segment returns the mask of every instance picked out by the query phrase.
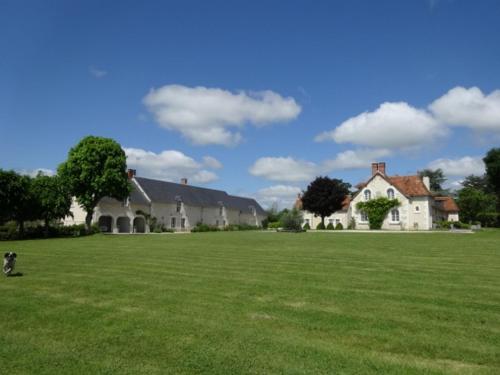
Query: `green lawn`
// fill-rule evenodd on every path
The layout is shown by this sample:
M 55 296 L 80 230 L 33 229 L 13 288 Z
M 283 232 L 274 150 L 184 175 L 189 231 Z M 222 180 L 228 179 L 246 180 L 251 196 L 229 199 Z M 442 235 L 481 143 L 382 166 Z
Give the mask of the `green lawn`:
M 500 374 L 500 231 L 475 234 L 393 234 L 228 232 L 181 235 L 115 236 L 98 235 L 85 238 L 8 242 L 0 242 L 1 253 L 12 249 L 18 253 L 18 268 L 23 277 L 0 278 L 0 373 L 72 374 L 125 373 L 163 374 L 168 373 L 255 373 L 416 374 L 427 373 Z

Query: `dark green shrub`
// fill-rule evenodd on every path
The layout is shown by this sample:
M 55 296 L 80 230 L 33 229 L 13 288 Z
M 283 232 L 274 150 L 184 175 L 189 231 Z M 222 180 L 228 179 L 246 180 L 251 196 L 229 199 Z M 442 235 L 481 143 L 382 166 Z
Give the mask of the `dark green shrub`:
M 485 213 L 478 213 L 477 217 L 482 226 L 487 227 L 500 227 L 500 213 L 492 212 L 489 212 Z
M 335 228 L 333 224 L 333 223 L 330 222 L 326 227 L 327 230 L 334 230 Z
M 343 230 L 343 226 L 340 222 L 336 224 L 335 229 L 336 230 Z
M 305 230 L 310 230 L 311 229 L 309 223 L 306 223 L 302 228 Z
M 325 223 L 321 222 L 317 225 L 316 230 L 324 230 L 326 229 L 324 224 Z
M 219 230 L 221 229 L 216 226 L 209 225 L 205 224 L 197 224 L 193 229 L 192 227 L 191 232 L 195 233 L 198 232 L 210 232 L 221 231 Z

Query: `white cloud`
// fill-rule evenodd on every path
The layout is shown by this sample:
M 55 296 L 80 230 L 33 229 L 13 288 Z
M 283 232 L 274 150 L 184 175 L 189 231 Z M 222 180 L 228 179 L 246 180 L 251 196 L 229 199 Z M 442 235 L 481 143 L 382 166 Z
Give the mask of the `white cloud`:
M 332 140 L 338 143 L 348 143 L 381 148 L 406 148 L 420 146 L 427 143 L 435 138 L 446 134 L 446 130 L 428 112 L 413 107 L 404 102 L 393 103 L 387 102 L 381 105 L 378 109 L 372 112 L 365 112 L 349 119 L 333 130 L 318 135 L 315 140 L 321 142 L 321 141 Z
M 296 160 L 291 157 L 261 157 L 249 169 L 249 171 L 252 175 L 264 178 L 273 181 L 289 182 L 310 181 L 321 172 L 321 168 L 314 163 L 301 160 Z
M 56 174 L 57 173 L 53 170 L 44 168 L 38 168 L 36 169 L 29 170 L 27 169 L 22 169 L 17 171 L 19 174 L 23 175 L 27 175 L 31 177 L 35 177 L 40 173 L 47 176 L 52 176 Z
M 108 74 L 107 71 L 105 71 L 101 69 L 99 69 L 93 66 L 90 66 L 89 69 L 89 73 L 96 78 L 100 79 L 101 78 L 105 77 Z
M 467 89 L 463 87 L 455 87 L 447 93 L 433 102 L 429 107 L 432 112 L 438 120 L 449 125 L 463 126 L 485 131 L 500 131 L 500 90 L 496 90 L 485 96 L 479 88 L 474 87 Z
M 263 206 L 268 207 L 272 207 L 275 203 L 279 209 L 292 207 L 296 200 L 297 196 L 301 191 L 300 187 L 285 185 L 275 185 L 259 190 L 256 195 L 256 198 Z
M 196 183 L 207 183 L 216 180 L 217 176 L 215 173 L 202 169 L 202 163 L 197 162 L 192 158 L 179 151 L 173 150 L 165 150 L 159 153 L 144 150 L 135 148 L 124 148 L 127 158 L 127 164 L 129 168 L 136 169 L 138 176 L 147 177 L 175 182 L 179 182 L 181 178 L 185 178 Z
M 222 163 L 215 158 L 210 156 L 204 156 L 203 159 L 203 164 L 207 167 L 213 169 L 219 169 L 223 167 Z
M 466 156 L 459 159 L 446 159 L 442 158 L 433 161 L 428 164 L 428 168 L 433 169 L 441 168 L 446 176 L 467 176 L 471 174 L 477 175 L 481 175 L 485 173 L 485 166 L 483 162 L 481 157 L 476 157 Z
M 359 149 L 357 150 L 349 150 L 339 153 L 334 159 L 325 161 L 324 164 L 327 170 L 361 169 L 368 169 L 372 162 L 379 161 L 380 158 L 386 157 L 391 155 L 391 151 L 387 149 Z
M 194 87 L 188 87 L 180 85 L 167 85 L 156 89 L 152 89 L 142 101 L 153 115 L 160 126 L 170 130 L 178 131 L 185 137 L 195 144 L 203 145 L 216 144 L 229 146 L 239 143 L 243 136 L 237 131 L 230 130 L 232 128 L 241 129 L 246 123 L 261 126 L 273 123 L 285 122 L 295 119 L 301 111 L 301 107 L 290 97 L 285 98 L 272 91 L 250 92 L 242 91 L 235 93 L 218 88 Z
M 218 179 L 218 176 L 213 172 L 205 170 L 202 170 L 198 172 L 192 177 L 193 182 L 202 184 L 207 183 L 214 181 Z

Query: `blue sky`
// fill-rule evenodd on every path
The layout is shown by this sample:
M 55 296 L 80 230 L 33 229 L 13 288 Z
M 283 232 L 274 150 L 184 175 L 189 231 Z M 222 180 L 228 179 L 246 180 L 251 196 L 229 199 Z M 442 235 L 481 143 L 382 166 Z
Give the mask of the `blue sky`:
M 115 138 L 127 152 L 130 166 L 137 169 L 138 175 L 177 181 L 181 177 L 188 177 L 191 183 L 256 197 L 265 206 L 277 200 L 284 206 L 317 175 L 328 175 L 354 184 L 368 177 L 371 161 L 386 161 L 389 174 L 410 174 L 427 167 L 443 167 L 452 186 L 466 174 L 483 172 L 481 159 L 488 149 L 500 145 L 500 3 L 496 0 L 312 1 L 19 1 L 3 0 L 0 5 L 0 168 L 29 172 L 41 168 L 54 171 L 80 139 L 89 134 Z

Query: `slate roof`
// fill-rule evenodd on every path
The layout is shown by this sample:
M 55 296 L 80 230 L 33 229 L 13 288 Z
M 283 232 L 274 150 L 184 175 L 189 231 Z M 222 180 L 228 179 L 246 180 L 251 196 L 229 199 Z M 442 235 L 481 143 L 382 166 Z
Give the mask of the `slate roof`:
M 134 184 L 131 184 L 132 188 L 132 190 L 129 197 L 130 201 L 131 202 L 140 205 L 147 205 L 150 203 L 149 202 L 144 196 L 136 187 Z M 109 197 L 105 197 L 101 199 L 100 203 L 109 203 L 107 204 L 115 203 L 118 201 L 117 200 L 113 198 Z
M 151 179 L 140 177 L 135 177 L 135 180 L 153 203 L 174 203 L 180 199 L 184 204 L 192 206 L 213 207 L 219 207 L 222 202 L 223 207 L 240 210 L 245 213 L 250 213 L 250 206 L 253 206 L 258 214 L 265 215 L 265 212 L 259 204 L 254 199 L 229 195 L 224 191 L 205 188 Z

